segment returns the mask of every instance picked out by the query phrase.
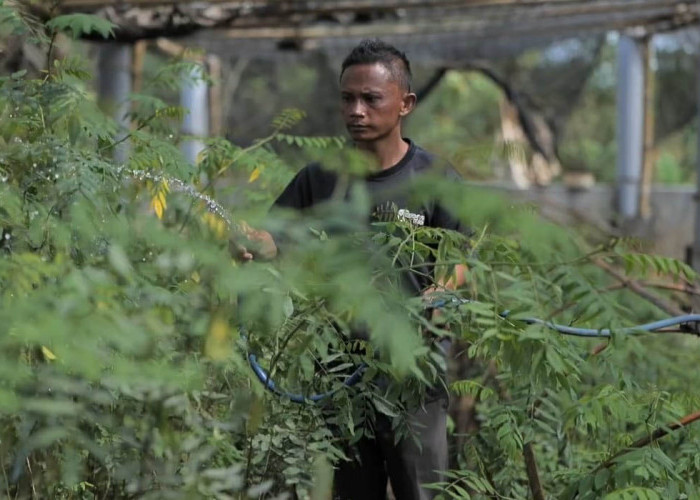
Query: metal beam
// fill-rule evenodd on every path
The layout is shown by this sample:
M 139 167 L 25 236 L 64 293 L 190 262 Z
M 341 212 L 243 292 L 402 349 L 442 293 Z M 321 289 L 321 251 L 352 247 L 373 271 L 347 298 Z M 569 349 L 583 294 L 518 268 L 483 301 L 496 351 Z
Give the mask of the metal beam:
M 597 26 L 601 31 L 666 23 L 671 26 L 682 26 L 698 22 L 700 6 L 687 0 L 484 0 L 416 0 L 404 1 L 392 0 L 284 1 L 261 0 L 244 2 L 223 2 L 219 1 L 164 3 L 159 1 L 133 0 L 127 8 L 96 3 L 92 0 L 68 0 L 61 5 L 65 11 L 86 10 L 103 16 L 120 26 L 116 36 L 121 39 L 185 35 L 201 29 L 226 31 L 229 38 L 317 39 L 325 37 L 432 34 L 477 30 L 483 38 L 517 38 L 550 30 L 577 29 L 581 26 Z M 354 14 L 369 14 L 361 23 Z
M 295 27 L 276 27 L 238 28 L 228 29 L 221 32 L 226 38 L 237 39 L 295 39 L 308 40 L 330 38 L 383 36 L 405 36 L 409 37 L 433 34 L 458 34 L 463 33 L 471 39 L 510 38 L 554 33 L 568 33 L 570 37 L 578 30 L 611 30 L 622 29 L 655 23 L 664 18 L 668 19 L 672 13 L 666 8 L 653 7 L 649 9 L 645 7 L 638 10 L 619 9 L 578 16 L 536 16 L 532 18 L 500 18 L 496 19 L 465 17 L 453 17 L 437 22 L 416 22 L 406 21 L 345 25 L 326 25 Z M 218 32 L 213 32 L 212 36 L 217 36 Z
M 214 5 L 222 5 L 229 8 L 244 9 L 248 12 L 254 12 L 263 9 L 268 12 L 306 13 L 313 12 L 341 12 L 365 10 L 381 11 L 385 10 L 448 7 L 506 6 L 515 5 L 538 5 L 572 3 L 578 3 L 582 0 L 325 0 L 319 1 L 301 0 L 281 2 L 277 0 L 245 0 L 241 1 L 221 0 L 208 0 L 203 4 Z M 62 0 L 61 5 L 61 10 L 72 10 L 101 9 L 107 7 L 124 7 L 124 0 Z M 127 6 L 146 8 L 166 6 L 170 8 L 173 4 L 173 0 L 130 0 Z M 178 2 L 183 5 L 188 2 Z

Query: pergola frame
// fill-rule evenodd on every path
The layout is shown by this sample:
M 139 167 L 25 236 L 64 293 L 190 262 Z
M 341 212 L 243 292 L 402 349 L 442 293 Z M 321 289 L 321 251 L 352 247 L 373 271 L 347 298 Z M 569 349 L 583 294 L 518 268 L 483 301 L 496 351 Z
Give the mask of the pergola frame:
M 229 39 L 253 38 L 258 39 L 320 39 L 344 37 L 360 37 L 379 33 L 383 36 L 400 36 L 462 34 L 473 40 L 519 39 L 544 33 L 574 36 L 580 32 L 622 30 L 635 30 L 647 33 L 672 30 L 697 23 L 700 18 L 700 6 L 693 0 L 400 0 L 267 0 L 183 2 L 156 0 L 105 1 L 95 0 L 63 0 L 60 4 L 61 12 L 92 12 L 109 19 L 120 27 L 117 36 L 123 41 L 162 36 L 182 36 L 204 29 L 216 31 L 208 36 L 222 36 Z

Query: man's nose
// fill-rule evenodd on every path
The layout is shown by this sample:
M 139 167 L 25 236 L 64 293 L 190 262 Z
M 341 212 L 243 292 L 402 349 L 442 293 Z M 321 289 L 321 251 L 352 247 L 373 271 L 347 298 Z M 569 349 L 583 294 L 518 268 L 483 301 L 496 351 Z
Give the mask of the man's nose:
M 361 101 L 357 100 L 357 101 L 353 102 L 350 107 L 349 113 L 351 117 L 362 117 L 366 115 L 365 109 Z

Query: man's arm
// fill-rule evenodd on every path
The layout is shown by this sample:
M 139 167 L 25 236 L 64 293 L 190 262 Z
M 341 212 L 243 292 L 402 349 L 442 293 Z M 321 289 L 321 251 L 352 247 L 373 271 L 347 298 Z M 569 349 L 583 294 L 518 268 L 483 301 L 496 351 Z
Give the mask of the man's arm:
M 278 246 L 273 236 L 267 231 L 255 229 L 244 222 L 241 225 L 241 232 L 232 236 L 229 240 L 229 252 L 238 260 L 244 261 L 259 260 L 270 260 L 276 257 L 278 253 Z M 311 164 L 299 171 L 289 183 L 273 204 L 273 208 L 286 208 L 298 210 L 303 210 L 312 204 L 310 179 L 312 172 L 318 169 L 315 164 Z
M 278 255 L 277 246 L 272 235 L 268 231 L 254 229 L 244 222 L 242 225 L 243 234 L 236 235 L 229 239 L 229 252 L 238 260 L 244 261 L 259 260 L 269 260 L 273 259 Z
M 465 264 L 456 264 L 452 273 L 448 276 L 443 277 L 437 280 L 436 284 L 428 288 L 423 292 L 422 296 L 427 299 L 439 292 L 449 291 L 453 291 L 461 287 L 466 284 L 466 276 L 468 272 L 468 266 Z

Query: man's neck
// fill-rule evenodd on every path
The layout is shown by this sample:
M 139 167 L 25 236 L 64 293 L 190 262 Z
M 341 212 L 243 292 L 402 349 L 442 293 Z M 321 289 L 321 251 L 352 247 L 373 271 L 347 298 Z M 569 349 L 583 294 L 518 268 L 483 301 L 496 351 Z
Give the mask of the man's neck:
M 378 141 L 370 143 L 357 143 L 356 146 L 360 149 L 372 154 L 378 161 L 380 169 L 383 170 L 390 168 L 398 163 L 408 152 L 409 146 L 403 139 L 399 130 L 394 134 L 392 134 Z

